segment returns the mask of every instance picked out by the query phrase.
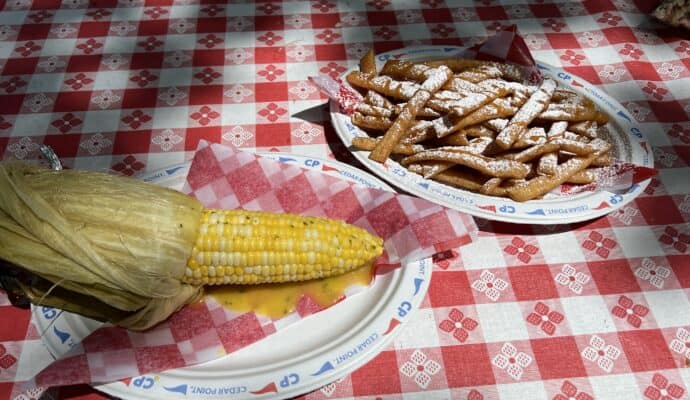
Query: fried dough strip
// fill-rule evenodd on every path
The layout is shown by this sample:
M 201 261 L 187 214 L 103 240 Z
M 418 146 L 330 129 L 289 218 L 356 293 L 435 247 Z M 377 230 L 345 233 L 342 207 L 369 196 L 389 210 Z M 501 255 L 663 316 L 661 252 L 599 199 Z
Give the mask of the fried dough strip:
M 439 182 L 445 183 L 453 186 L 475 191 L 479 189 L 488 178 L 487 178 L 475 172 L 477 171 L 470 171 L 453 168 L 450 168 L 433 174 L 433 179 Z M 407 168 L 411 171 L 425 176 L 432 167 L 424 165 L 412 164 Z
M 452 75 L 452 71 L 446 67 L 443 66 L 435 68 L 433 72 L 428 72 L 428 77 L 421 86 L 421 87 L 409 100 L 404 108 L 384 135 L 384 136 L 369 155 L 369 159 L 382 163 L 384 163 L 390 154 L 394 146 L 398 143 L 414 120 L 419 110 L 423 108 L 426 102 L 430 99 L 431 95 L 440 89 Z
M 587 156 L 581 157 L 575 157 L 557 166 L 554 174 L 538 176 L 522 183 L 518 183 L 506 189 L 507 195 L 515 201 L 521 202 L 530 200 L 547 193 L 567 181 L 569 177 L 585 169 L 599 156 L 598 152 Z
M 567 129 L 568 123 L 565 121 L 559 121 L 552 123 L 548 131 L 547 132 L 547 138 L 550 139 L 554 139 L 559 137 L 563 137 Z
M 604 142 L 599 139 L 588 143 L 581 142 L 563 138 L 557 138 L 548 142 L 558 145 L 560 150 L 575 154 L 576 155 L 587 155 L 600 150 L 604 149 L 601 143 Z M 604 148 L 608 151 L 608 146 Z
M 469 126 L 478 124 L 490 120 L 498 118 L 510 117 L 517 112 L 517 108 L 510 104 L 509 100 L 501 98 L 497 98 L 483 107 L 473 112 L 462 118 L 455 124 L 451 130 L 444 134 L 448 134 L 465 128 Z
M 359 70 L 363 73 L 368 74 L 373 76 L 377 75 L 377 70 L 375 60 L 375 54 L 372 48 L 360 59 L 359 66 Z
M 567 178 L 566 182 L 574 184 L 586 184 L 594 182 L 596 177 L 594 172 L 589 169 L 585 169 L 574 174 Z
M 436 140 L 437 143 L 444 146 L 465 146 L 469 144 L 467 137 L 464 131 L 459 131 Z
M 472 83 L 478 83 L 490 79 L 500 78 L 503 76 L 503 72 L 498 68 L 494 65 L 481 65 L 476 67 L 470 68 L 458 73 L 455 76 L 461 79 L 468 81 Z
M 537 167 L 537 173 L 544 175 L 551 175 L 555 174 L 556 168 L 558 164 L 558 152 L 551 152 L 542 155 L 539 160 Z
M 543 120 L 568 121 L 573 122 L 590 121 L 594 121 L 598 123 L 604 124 L 608 122 L 608 116 L 600 112 L 593 107 L 589 108 L 580 105 L 551 103 L 536 119 Z
M 393 107 L 393 103 L 383 96 L 375 91 L 369 90 L 364 98 L 364 102 L 373 106 L 389 109 Z
M 408 130 L 406 134 L 401 138 L 401 143 L 405 143 L 412 144 L 418 143 L 434 138 L 436 135 L 432 125 L 432 121 L 420 120 Z
M 443 91 L 442 96 L 436 96 L 429 101 L 428 106 L 441 112 L 451 112 L 454 119 L 459 119 L 474 111 L 497 98 L 502 97 L 511 92 L 510 86 L 497 84 L 500 81 L 490 80 L 477 85 L 476 90 L 452 91 Z
M 598 157 L 593 161 L 591 165 L 595 167 L 601 167 L 610 166 L 613 162 L 613 161 L 612 157 L 608 154 L 602 154 L 602 155 Z
M 424 146 L 416 144 L 399 143 L 392 149 L 391 154 L 396 154 L 408 156 L 418 153 L 424 150 Z M 382 138 L 360 137 L 354 137 L 352 140 L 352 145 L 356 148 L 360 150 L 365 150 L 370 151 L 374 149 L 376 145 Z
M 501 157 L 503 158 L 513 160 L 520 162 L 526 162 L 536 158 L 544 154 L 554 152 L 558 150 L 560 146 L 557 144 L 552 142 L 549 142 L 530 147 L 518 153 L 508 154 Z
M 420 174 L 426 179 L 431 179 L 436 175 L 442 172 L 455 166 L 455 164 L 450 162 L 435 162 L 433 163 L 428 163 L 412 164 L 407 167 L 409 171 L 410 170 L 416 173 Z
M 427 150 L 405 158 L 400 161 L 403 166 L 422 161 L 442 161 L 453 162 L 479 171 L 489 176 L 507 178 L 524 178 L 529 172 L 529 167 L 522 163 L 512 160 L 497 160 L 468 152 L 455 150 L 451 151 L 434 149 L 435 150 Z
M 501 196 L 501 197 L 506 195 L 506 189 L 499 186 L 505 181 L 501 178 L 490 178 L 480 187 L 479 192 L 484 195 Z
M 425 118 L 437 118 L 443 116 L 439 112 L 429 107 L 425 107 L 418 111 L 417 116 Z M 405 106 L 406 103 L 398 103 L 393 106 L 392 109 L 394 115 L 399 115 L 402 110 Z
M 457 58 L 450 58 L 441 60 L 427 61 L 423 63 L 426 65 L 436 67 L 440 65 L 445 65 L 449 67 L 454 73 L 458 73 L 468 69 L 473 68 L 484 65 L 491 64 L 491 62 L 487 61 L 473 59 Z
M 375 91 L 383 95 L 397 99 L 404 100 L 409 100 L 421 87 L 418 83 L 403 81 L 397 81 L 388 76 L 380 76 L 372 77 L 359 71 L 353 71 L 345 77 L 351 85 L 365 89 Z
M 579 172 L 584 170 L 591 165 L 593 161 L 609 150 L 611 145 L 605 141 L 600 139 L 596 139 L 589 143 L 589 146 L 593 147 L 597 150 L 588 155 L 574 157 L 561 164 L 556 167 L 553 175 L 544 175 L 533 178 L 523 183 L 519 183 L 507 189 L 507 195 L 516 201 L 525 201 L 542 195 L 552 190 L 568 180 L 572 176 Z
M 397 80 L 412 80 L 420 83 L 426 80 L 429 76 L 430 72 L 437 68 L 422 64 L 417 64 L 412 62 L 399 60 L 388 60 L 382 68 L 380 73 L 391 77 Z
M 508 125 L 499 134 L 496 139 L 497 145 L 505 150 L 509 149 L 522 132 L 525 130 L 526 126 L 534 120 L 548 105 L 551 97 L 556 88 L 556 82 L 552 79 L 546 77 L 540 87 L 515 114 L 511 119 Z
M 480 86 L 476 84 L 461 78 L 456 75 L 451 78 L 444 86 L 446 90 L 459 93 L 470 93 L 481 92 L 482 90 Z
M 598 122 L 589 120 L 575 123 L 569 125 L 569 130 L 577 134 L 585 136 L 589 138 L 593 139 L 598 137 Z
M 519 149 L 531 146 L 536 145 L 542 144 L 546 142 L 546 133 L 543 128 L 539 127 L 535 127 L 525 130 L 523 133 L 514 144 L 512 148 Z
M 490 66 L 499 69 L 501 73 L 500 77 L 502 77 L 508 80 L 518 82 L 524 80 L 519 66 L 515 65 L 488 61 L 462 59 L 460 58 L 454 58 L 452 59 L 448 59 L 424 62 L 425 64 L 430 66 L 447 65 L 455 73 L 460 73 L 470 69 Z
M 351 119 L 352 123 L 357 126 L 364 129 L 378 131 L 385 131 L 390 128 L 393 123 L 390 119 L 383 117 L 369 115 L 365 115 L 359 112 L 352 113 Z
M 487 137 L 491 138 L 495 137 L 495 132 L 483 125 L 477 124 L 479 125 L 474 125 L 467 127 L 460 131 L 464 133 L 468 137 Z
M 362 102 L 356 106 L 355 110 L 363 115 L 376 117 L 387 118 L 391 117 L 393 114 L 393 110 L 387 108 L 376 106 Z
M 509 121 L 508 119 L 502 118 L 496 118 L 484 122 L 482 125 L 492 130 L 493 132 L 498 133 L 506 127 Z

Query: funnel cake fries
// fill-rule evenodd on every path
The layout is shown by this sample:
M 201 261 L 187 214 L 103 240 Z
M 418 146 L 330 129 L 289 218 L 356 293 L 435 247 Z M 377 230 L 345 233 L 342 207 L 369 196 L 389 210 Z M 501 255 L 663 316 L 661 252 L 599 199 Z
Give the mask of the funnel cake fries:
M 538 86 L 526 84 L 518 67 L 503 63 L 464 59 L 454 59 L 420 62 L 389 60 L 377 71 L 374 52 L 370 51 L 360 61 L 360 69 L 347 74 L 347 81 L 366 96 L 351 116 L 352 123 L 365 131 L 370 136 L 353 138 L 354 149 L 370 151 L 369 158 L 382 164 L 390 157 L 412 172 L 448 185 L 491 196 L 501 196 L 521 201 L 539 198 L 564 183 L 579 185 L 589 184 L 596 180 L 596 168 L 609 165 L 613 162 L 610 144 L 600 137 L 599 131 L 608 121 L 608 116 L 599 110 L 591 100 L 575 92 L 558 86 L 555 80 L 547 77 Z

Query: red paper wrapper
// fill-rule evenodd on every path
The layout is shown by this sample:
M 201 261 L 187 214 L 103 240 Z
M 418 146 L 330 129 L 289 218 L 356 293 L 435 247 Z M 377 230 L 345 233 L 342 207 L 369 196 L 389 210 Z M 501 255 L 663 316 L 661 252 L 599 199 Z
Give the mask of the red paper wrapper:
M 471 217 L 418 198 L 361 186 L 316 171 L 304 169 L 228 147 L 203 142 L 194 157 L 184 191 L 197 198 L 207 207 L 237 208 L 330 217 L 343 220 L 366 229 L 384 238 L 385 255 L 380 261 L 387 266 L 415 261 L 469 243 L 477 229 Z M 252 313 L 236 314 L 210 300 L 187 307 L 174 314 L 165 322 L 146 332 L 132 332 L 118 327 L 103 327 L 95 331 L 65 357 L 42 370 L 30 384 L 47 387 L 69 384 L 109 382 L 143 374 L 192 365 L 214 359 L 256 342 L 287 325 L 286 320 L 293 322 L 321 310 L 306 300 L 295 313 L 278 322 Z
M 514 24 L 490 37 L 485 41 L 461 51 L 456 57 L 507 63 L 520 66 L 525 80 L 533 84 L 541 82 L 543 78 L 530 51 Z M 604 190 L 614 192 L 627 191 L 633 186 L 657 174 L 657 170 L 621 161 L 615 161 L 610 167 L 596 169 L 597 180 L 593 183 L 586 185 L 574 185 L 564 184 L 547 195 L 550 196 L 569 196 L 581 192 Z M 338 104 L 341 111 L 347 115 L 351 115 L 363 98 L 357 91 L 340 80 L 334 80 L 328 76 L 320 76 L 310 78 L 330 99 Z

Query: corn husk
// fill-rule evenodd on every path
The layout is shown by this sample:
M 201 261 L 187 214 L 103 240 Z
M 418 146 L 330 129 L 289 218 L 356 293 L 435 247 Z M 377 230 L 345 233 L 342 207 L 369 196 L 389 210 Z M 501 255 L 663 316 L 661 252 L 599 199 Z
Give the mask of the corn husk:
M 94 172 L 73 170 L 53 171 L 18 162 L 0 162 L 0 258 L 35 274 L 66 291 L 60 293 L 61 308 L 71 310 L 85 307 L 83 298 L 70 300 L 69 292 L 77 293 L 112 307 L 112 312 L 99 312 L 100 319 L 132 329 L 146 329 L 167 318 L 172 312 L 200 297 L 202 288 L 180 282 L 198 230 L 202 207 L 198 201 L 182 193 L 129 178 Z M 58 303 L 57 295 L 45 288 L 30 290 L 25 290 L 33 302 L 48 304 Z

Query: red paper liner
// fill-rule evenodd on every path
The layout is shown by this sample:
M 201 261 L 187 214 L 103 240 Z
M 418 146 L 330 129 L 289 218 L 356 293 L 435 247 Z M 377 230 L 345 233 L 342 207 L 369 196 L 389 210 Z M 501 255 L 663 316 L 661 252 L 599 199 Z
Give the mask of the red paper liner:
M 378 260 L 382 267 L 377 274 L 394 265 L 413 262 L 470 242 L 477 229 L 471 217 L 424 200 L 387 191 L 369 188 L 316 171 L 305 169 L 224 146 L 202 142 L 194 157 L 184 190 L 201 201 L 207 207 L 237 208 L 327 217 L 344 220 L 378 235 L 384 239 L 385 254 Z M 284 319 L 279 322 L 251 313 L 235 314 L 215 302 L 207 300 L 184 308 L 148 332 L 133 332 L 117 327 L 104 327 L 95 331 L 66 356 L 41 371 L 29 385 L 54 386 L 69 384 L 109 382 L 134 376 L 187 366 L 209 361 L 247 346 L 272 334 L 287 324 Z M 290 323 L 322 310 L 307 298 L 303 298 L 296 313 L 289 315 Z

